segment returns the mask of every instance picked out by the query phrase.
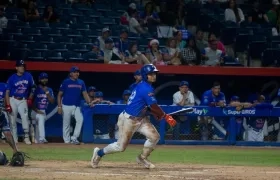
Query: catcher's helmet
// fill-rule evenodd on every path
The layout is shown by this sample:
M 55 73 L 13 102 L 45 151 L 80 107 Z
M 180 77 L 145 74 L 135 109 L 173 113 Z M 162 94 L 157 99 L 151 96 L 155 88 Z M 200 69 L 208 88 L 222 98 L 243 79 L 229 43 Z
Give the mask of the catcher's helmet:
M 148 65 L 144 65 L 141 69 L 141 75 L 143 80 L 146 81 L 147 81 L 148 78 L 147 77 L 148 74 L 155 72 L 159 72 L 159 70 L 152 64 L 146 64 Z
M 0 165 L 6 165 L 8 162 L 8 160 L 4 152 L 0 151 Z

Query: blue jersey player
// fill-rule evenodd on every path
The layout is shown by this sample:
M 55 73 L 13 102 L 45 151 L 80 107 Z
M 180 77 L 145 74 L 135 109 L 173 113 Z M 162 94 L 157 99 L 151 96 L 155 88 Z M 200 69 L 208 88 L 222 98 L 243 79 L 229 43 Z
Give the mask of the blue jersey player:
M 78 145 L 80 144 L 78 140 L 81 130 L 83 122 L 83 115 L 82 115 L 80 107 L 81 103 L 81 94 L 82 94 L 87 104 L 91 106 L 91 101 L 88 95 L 85 84 L 83 80 L 79 79 L 79 75 L 80 71 L 78 67 L 74 66 L 70 69 L 70 71 L 69 78 L 65 79 L 62 83 L 60 87 L 57 99 L 58 107 L 58 114 L 62 114 L 63 116 L 63 138 L 65 143 L 70 143 Z M 74 116 L 76 121 L 76 124 L 73 136 L 71 138 L 70 135 L 70 127 L 71 117 Z
M 35 139 L 35 143 L 39 143 L 44 144 L 42 143 L 47 143 L 47 140 L 45 138 L 45 128 L 46 114 L 46 110 L 48 106 L 49 103 L 54 103 L 55 100 L 52 88 L 51 88 L 47 86 L 48 82 L 48 74 L 46 73 L 41 73 L 38 78 L 39 82 L 38 87 L 35 89 L 34 96 L 33 110 L 31 114 L 32 119 L 35 120 L 36 124 Z
M 7 88 L 7 84 L 5 83 L 0 83 L 0 134 L 4 133 L 3 134 L 5 135 L 6 141 L 10 146 L 13 149 L 13 153 L 19 152 L 18 151 L 17 147 L 14 141 L 14 139 L 10 130 L 7 113 L 5 111 L 5 105 L 4 103 L 5 99 L 5 95 Z
M 25 71 L 25 64 L 23 60 L 18 60 L 20 61 L 16 61 L 16 67 L 17 73 L 13 74 L 14 75 L 10 76 L 7 82 L 7 89 L 5 99 L 6 104 L 6 108 L 9 113 L 8 114 L 11 124 L 11 129 L 14 139 L 14 140 L 17 144 L 18 140 L 17 131 L 17 125 L 16 121 L 18 113 L 19 113 L 22 121 L 22 126 L 24 133 L 24 142 L 30 146 L 31 142 L 29 136 L 29 125 L 30 123 L 28 117 L 28 107 L 32 107 L 32 100 L 33 96 L 32 89 L 35 86 L 33 78 L 31 74 Z
M 135 82 L 129 86 L 129 90 L 132 92 L 139 82 L 141 82 L 142 79 L 141 72 L 142 71 L 138 70 L 134 73 Z
M 147 139 L 144 145 L 143 152 L 136 158 L 137 162 L 143 164 L 147 168 L 154 168 L 155 166 L 147 159 L 148 157 L 154 149 L 159 140 L 159 135 L 155 127 L 151 123 L 147 115 L 147 110 L 154 115 L 156 119 L 160 120 L 165 118 L 167 122 L 170 126 L 175 126 L 176 122 L 171 116 L 163 112 L 163 110 L 158 106 L 157 101 L 154 96 L 154 90 L 152 85 L 156 80 L 156 76 L 158 71 L 154 65 L 148 64 L 149 65 L 144 65 L 141 69 L 142 80 L 136 87 L 133 91 L 129 99 L 126 107 L 124 111 L 119 115 L 118 120 L 118 124 L 120 135 L 117 141 L 111 144 L 100 150 L 97 146 L 93 151 L 93 155 L 91 161 L 92 168 L 96 168 L 101 159 L 104 155 L 119 152 L 123 152 L 126 148 L 135 132 L 138 132 L 144 135 Z

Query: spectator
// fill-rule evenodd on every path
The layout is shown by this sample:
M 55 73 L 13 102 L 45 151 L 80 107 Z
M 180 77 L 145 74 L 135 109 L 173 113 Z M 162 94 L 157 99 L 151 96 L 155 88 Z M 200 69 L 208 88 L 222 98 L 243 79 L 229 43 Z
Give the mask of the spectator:
M 245 140 L 248 141 L 253 141 L 262 142 L 264 141 L 264 137 L 268 135 L 267 128 L 267 117 L 247 117 L 243 122 L 243 126 L 245 130 Z M 265 96 L 261 95 L 257 98 L 259 99 L 253 105 L 262 104 L 265 102 Z
M 278 19 L 278 14 L 279 4 L 280 4 L 278 0 L 272 0 L 272 8 L 268 11 L 266 15 L 267 15 L 269 22 L 274 26 L 276 26 Z
M 201 53 L 197 46 L 194 38 L 189 38 L 187 42 L 186 48 L 181 52 L 182 56 L 181 54 L 182 59 L 181 57 L 182 64 L 192 66 L 196 65 L 200 65 L 201 63 Z
M 102 52 L 99 48 L 98 44 L 95 42 L 93 45 L 93 47 L 91 53 L 95 54 L 97 59 L 98 60 L 104 60 L 104 53 L 102 53 Z
M 154 39 L 150 41 L 149 46 L 149 47 L 146 52 L 146 56 L 150 63 L 151 63 L 155 65 L 165 65 L 165 62 L 164 64 L 162 53 L 159 49 L 159 41 L 155 39 Z
M 94 86 L 90 86 L 87 91 L 88 93 L 88 95 L 91 101 L 93 101 L 94 100 L 96 88 Z
M 267 15 L 260 9 L 260 5 L 256 0 L 253 5 L 253 9 L 252 10 L 248 15 L 248 21 L 251 23 L 261 24 L 268 23 L 269 21 Z
M 109 132 L 109 116 L 107 115 L 94 115 L 93 120 L 94 118 L 95 123 L 94 124 L 94 139 L 110 139 Z M 93 104 L 97 105 L 98 104 L 106 104 L 110 105 L 114 104 L 113 102 L 109 101 L 103 99 L 103 93 L 100 91 L 96 92 L 95 93 L 95 97 L 93 101 Z
M 243 12 L 240 8 L 237 7 L 236 2 L 235 0 L 230 0 L 228 3 L 228 7 L 225 11 L 225 21 L 229 21 L 239 24 L 245 20 Z
M 105 41 L 108 37 L 109 39 L 110 33 L 110 32 L 109 28 L 103 28 L 102 31 L 102 35 L 97 37 L 96 42 L 97 45 L 98 43 L 99 49 L 103 51 L 105 46 Z
M 209 41 L 209 47 L 205 48 L 203 52 L 202 53 L 202 57 L 205 61 L 204 60 L 204 65 L 211 66 L 219 66 L 222 62 L 223 64 L 224 53 L 223 55 L 222 51 L 217 49 L 218 43 L 216 40 L 211 40 L 213 41 Z
M 176 40 L 176 47 L 180 49 L 180 51 L 184 49 L 186 45 L 186 43 L 183 39 L 182 32 L 177 30 L 177 31 L 174 32 L 173 35 Z
M 199 28 L 196 32 L 196 37 L 195 35 L 196 41 L 196 45 L 201 52 L 204 48 L 208 47 L 208 42 L 204 40 L 204 32 L 200 29 Z
M 125 62 L 129 64 L 150 64 L 150 61 L 146 58 L 144 54 L 142 54 L 139 50 L 138 52 L 138 48 L 137 43 L 133 42 L 134 43 L 130 43 L 129 46 L 128 50 L 125 51 Z
M 216 34 L 212 33 L 209 33 L 208 37 L 208 41 L 216 40 L 217 42 L 217 49 L 220 50 L 225 54 L 226 54 L 226 50 L 225 47 L 221 41 L 217 38 Z
M 59 17 L 57 13 L 56 13 L 51 5 L 50 5 L 46 6 L 46 7 L 44 11 L 43 17 L 44 21 L 50 23 L 55 22 L 59 22 Z
M 161 22 L 160 21 L 158 14 L 156 13 L 152 2 L 147 2 L 149 3 L 146 3 L 144 11 L 139 14 L 140 22 L 141 25 L 148 28 L 150 32 L 155 32 L 156 30 L 157 25 Z
M 135 3 L 131 3 L 130 5 L 129 3 L 129 6 L 126 12 L 124 12 L 124 14 L 120 17 L 120 21 L 121 25 L 129 25 L 130 17 L 131 19 L 131 14 L 135 14 L 133 13 L 137 12 L 137 8 Z
M 220 83 L 218 82 L 214 82 L 212 87 L 211 89 L 204 92 L 201 99 L 201 106 L 220 107 L 225 107 L 226 105 L 225 95 L 221 91 Z M 200 130 L 201 134 L 201 139 L 204 140 L 208 140 L 209 136 L 209 130 L 211 130 L 211 126 L 209 126 L 209 122 L 210 124 L 214 119 L 214 117 L 204 116 L 200 116 L 202 117 L 198 117 Z
M 181 81 L 179 85 L 179 91 L 173 94 L 173 105 L 180 106 L 193 106 L 195 103 L 194 97 L 193 93 L 189 90 L 189 83 L 186 81 Z M 187 120 L 187 116 L 174 116 L 174 119 L 176 119 L 177 123 L 173 130 L 173 138 L 175 139 L 179 139 L 180 131 L 180 126 L 181 122 L 183 122 Z
M 120 37 L 121 38 L 114 42 L 116 48 L 122 53 L 125 53 L 126 49 L 127 51 L 129 46 L 128 35 L 128 31 L 125 29 L 124 28 L 121 32 Z
M 163 54 L 163 60 L 168 64 L 175 65 L 179 65 L 181 64 L 180 55 L 180 49 L 178 48 L 176 48 L 176 39 L 174 38 L 169 38 L 167 42 L 167 45 L 165 49 L 164 47 Z
M 126 61 L 123 60 L 125 60 L 124 56 L 120 53 L 119 53 L 118 49 L 114 47 L 114 43 L 112 39 L 111 38 L 107 38 L 105 41 L 105 47 L 103 51 L 101 51 L 101 56 L 104 57 L 104 63 L 107 64 L 122 64 Z
M 167 11 L 167 3 L 165 2 L 161 2 L 160 5 L 160 13 L 159 11 L 158 15 L 161 21 L 161 24 L 169 26 L 174 27 L 176 23 L 176 17 L 172 11 Z
M 34 21 L 39 19 L 40 18 L 39 13 L 34 1 L 29 1 L 28 3 L 28 7 L 23 10 L 25 21 Z
M 0 36 L 2 34 L 3 28 L 7 28 L 8 20 L 4 15 L 4 9 L 2 8 L 0 8 Z
M 186 11 L 184 21 L 185 21 L 185 25 L 190 33 L 194 35 L 196 33 L 198 24 L 199 24 L 200 12 L 201 8 L 201 4 L 200 0 L 190 0 L 186 5 Z
M 184 21 L 185 13 L 185 4 L 184 0 L 177 0 L 177 10 L 176 8 L 177 16 L 177 25 L 183 25 Z
M 130 32 L 137 34 L 145 34 L 146 32 L 142 27 L 138 21 L 137 19 L 138 13 L 137 11 L 133 11 L 135 12 L 131 12 L 129 22 L 129 28 Z
M 127 104 L 127 100 L 128 101 L 130 94 L 131 96 L 131 91 L 129 90 L 124 90 L 123 94 L 122 95 L 122 100 L 117 101 L 116 105 L 117 104 Z
M 138 71 L 135 71 L 134 76 L 135 82 L 129 86 L 129 90 L 132 92 L 137 85 L 138 83 L 142 81 L 141 71 L 140 70 L 136 70 Z

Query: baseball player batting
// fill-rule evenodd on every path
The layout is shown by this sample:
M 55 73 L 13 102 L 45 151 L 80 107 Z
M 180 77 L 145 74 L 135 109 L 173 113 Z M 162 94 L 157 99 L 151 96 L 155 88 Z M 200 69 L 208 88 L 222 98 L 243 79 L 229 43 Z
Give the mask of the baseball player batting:
M 39 144 L 47 143 L 47 141 L 45 138 L 45 128 L 46 112 L 49 102 L 54 104 L 54 97 L 53 90 L 49 87 L 47 86 L 48 80 L 48 74 L 46 73 L 41 73 L 39 76 L 39 84 L 36 89 L 34 93 L 34 100 L 33 109 L 31 115 L 32 119 L 36 121 L 35 136 L 35 143 L 41 143 Z
M 154 149 L 159 140 L 160 136 L 155 127 L 151 123 L 148 116 L 146 114 L 148 110 L 156 119 L 160 120 L 164 118 L 167 122 L 172 127 L 176 125 L 176 121 L 171 116 L 167 114 L 158 106 L 157 101 L 154 96 L 154 90 L 151 84 L 156 81 L 156 77 L 158 70 L 153 64 L 149 64 L 142 67 L 141 70 L 142 81 L 137 85 L 130 96 L 126 107 L 124 111 L 119 115 L 118 119 L 119 135 L 119 139 L 114 143 L 110 144 L 104 148 L 100 150 L 97 146 L 93 151 L 91 162 L 91 166 L 96 169 L 101 159 L 104 155 L 119 152 L 123 152 L 126 148 L 135 132 L 138 132 L 146 136 L 147 140 L 146 141 L 142 152 L 136 159 L 138 163 L 142 164 L 148 169 L 156 167 L 147 159 L 148 157 Z
M 5 105 L 5 95 L 7 88 L 7 84 L 5 83 L 0 83 L 0 134 L 4 134 L 6 138 L 6 142 L 9 144 L 13 151 L 13 156 L 10 163 L 11 166 L 23 166 L 24 164 L 24 153 L 20 152 L 19 151 L 17 147 L 10 129 L 8 118 L 4 105 Z M 2 152 L 0 150 L 0 165 L 6 165 L 8 162 L 6 155 Z
M 79 68 L 74 66 L 70 70 L 69 78 L 65 79 L 62 83 L 60 87 L 57 99 L 58 107 L 58 114 L 64 115 L 63 116 L 63 138 L 65 143 L 70 143 L 78 145 L 81 143 L 78 140 L 81 130 L 83 122 L 83 118 L 80 107 L 81 103 L 81 92 L 87 104 L 90 106 L 92 105 L 91 101 L 87 93 L 86 87 L 84 81 L 80 79 L 79 78 L 79 72 L 80 72 Z M 73 117 L 74 115 L 76 122 L 74 133 L 72 137 L 70 137 L 70 124 L 72 115 Z
M 31 142 L 29 136 L 29 126 L 28 111 L 28 107 L 32 106 L 32 102 L 33 94 L 30 90 L 35 86 L 33 78 L 31 74 L 27 72 L 25 72 L 25 64 L 23 60 L 19 60 L 17 61 L 16 62 L 16 67 L 17 73 L 16 73 L 9 77 L 8 82 L 7 80 L 6 101 L 6 109 L 11 122 L 11 128 L 14 139 L 14 140 L 17 144 L 18 141 L 17 128 L 16 118 L 17 120 L 17 114 L 19 113 L 22 120 L 22 127 L 24 131 L 25 135 L 24 136 L 24 142 L 30 146 Z

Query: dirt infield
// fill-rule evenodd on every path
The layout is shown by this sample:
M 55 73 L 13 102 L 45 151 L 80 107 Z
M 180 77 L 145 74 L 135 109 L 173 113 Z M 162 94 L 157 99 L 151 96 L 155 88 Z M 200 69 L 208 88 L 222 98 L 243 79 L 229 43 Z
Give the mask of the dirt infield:
M 88 162 L 80 161 L 73 162 L 45 161 L 32 161 L 22 168 L 18 168 L 4 167 L 0 169 L 1 177 L 8 177 L 12 179 L 48 179 L 89 180 L 95 179 L 102 180 L 112 179 L 119 180 L 132 180 L 141 179 L 158 180 L 169 179 L 203 180 L 248 180 L 252 179 L 257 180 L 267 180 L 265 179 L 274 180 L 280 180 L 280 169 L 275 167 L 274 168 L 270 167 L 262 168 L 264 167 L 252 167 L 230 166 L 197 165 L 169 164 L 155 164 L 157 165 L 156 169 L 149 170 L 145 169 L 141 166 L 134 163 L 118 163 L 102 162 L 99 168 L 93 169 L 90 167 Z
M 199 165 L 197 164 L 177 164 L 155 163 L 156 168 L 151 170 L 144 169 L 143 167 L 135 162 L 114 162 L 102 161 L 99 168 L 93 169 L 90 167 L 89 162 L 83 161 L 28 161 L 25 167 L 16 168 L 8 167 L 0 167 L 0 178 L 19 179 L 56 179 L 79 180 L 90 180 L 94 179 L 101 180 L 107 180 L 111 179 L 120 180 L 162 180 L 171 179 L 178 180 L 182 179 L 191 180 L 257 180 L 280 180 L 280 167 L 260 167 L 238 166 Z M 207 146 L 203 147 L 191 146 L 187 146 L 187 148 L 204 148 L 211 149 L 236 148 L 242 150 L 244 147 L 227 147 Z M 74 146 L 70 145 L 71 148 L 88 148 L 93 146 L 91 145 Z M 49 144 L 48 147 L 52 146 L 57 147 L 65 147 L 65 144 Z M 164 148 L 174 148 L 174 146 L 164 146 Z M 176 148 L 186 148 L 186 146 L 176 146 Z M 42 148 L 45 146 L 38 145 L 32 145 Z M 251 148 L 254 149 L 264 149 L 262 148 Z M 274 149 L 279 151 L 279 147 Z M 105 146 L 103 144 L 99 147 Z

